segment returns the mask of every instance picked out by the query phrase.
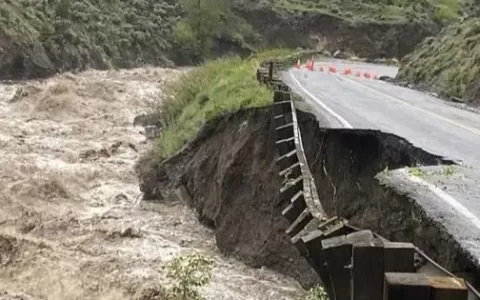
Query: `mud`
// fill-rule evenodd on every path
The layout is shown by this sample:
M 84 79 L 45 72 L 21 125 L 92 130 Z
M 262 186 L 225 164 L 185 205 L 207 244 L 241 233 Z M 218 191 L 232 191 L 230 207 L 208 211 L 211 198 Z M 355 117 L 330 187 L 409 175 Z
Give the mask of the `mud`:
M 165 83 L 178 77 L 181 71 L 149 68 L 106 72 L 90 71 L 76 75 L 66 74 L 41 81 L 19 82 L 0 86 L 0 299 L 157 299 L 170 283 L 165 276 L 162 266 L 176 255 L 195 252 L 201 252 L 215 260 L 213 282 L 201 291 L 207 299 L 291 299 L 302 290 L 294 280 L 265 269 L 252 269 L 234 259 L 225 257 L 218 252 L 213 231 L 201 225 L 193 211 L 181 203 L 142 203 L 134 166 L 137 160 L 150 146 L 141 128 L 132 126 L 135 117 L 148 112 L 154 103 L 158 101 Z
M 141 168 L 141 189 L 148 198 L 160 198 L 163 192 L 176 184 L 183 184 L 192 196 L 191 204 L 197 211 L 201 220 L 214 230 L 218 247 L 224 253 L 235 257 L 254 267 L 264 266 L 296 278 L 305 288 L 320 281 L 309 265 L 290 242 L 285 232 L 288 227 L 288 221 L 280 214 L 283 208 L 280 203 L 279 190 L 282 184 L 278 175 L 279 170 L 276 165 L 277 152 L 275 146 L 275 130 L 269 109 L 250 109 L 222 116 L 205 125 L 194 141 L 185 147 L 181 153 L 160 165 Z
M 442 224 L 435 222 L 427 215 L 422 207 L 406 194 L 399 193 L 397 189 L 392 188 L 389 171 L 400 168 L 444 164 L 448 165 L 454 163 L 415 147 L 403 138 L 377 131 L 367 130 L 321 129 L 312 115 L 299 112 L 299 121 L 308 163 L 313 174 L 321 202 L 329 215 L 337 215 L 349 220 L 352 225 L 374 231 L 392 241 L 412 242 L 429 256 L 455 274 L 467 278 L 473 285 L 478 286 L 480 276 L 476 264 L 448 232 Z

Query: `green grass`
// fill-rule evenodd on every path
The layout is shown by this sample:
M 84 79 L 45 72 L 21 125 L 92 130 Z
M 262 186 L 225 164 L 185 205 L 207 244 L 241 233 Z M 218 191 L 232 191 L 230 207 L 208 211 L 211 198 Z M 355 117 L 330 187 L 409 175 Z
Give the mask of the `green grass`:
M 414 176 L 420 178 L 424 178 L 428 176 L 428 173 L 423 170 L 419 167 L 410 167 L 412 168 L 408 168 L 408 172 L 410 176 Z
M 267 106 L 271 103 L 273 96 L 271 91 L 258 83 L 255 74 L 260 62 L 269 57 L 280 57 L 288 55 L 292 51 L 286 50 L 272 50 L 255 55 L 246 59 L 241 59 L 237 57 L 223 58 L 208 62 L 188 73 L 167 88 L 167 95 L 159 107 L 163 129 L 162 136 L 156 141 L 155 153 L 161 159 L 167 158 L 179 150 L 186 142 L 191 140 L 205 122 L 227 112 L 233 112 L 243 108 Z

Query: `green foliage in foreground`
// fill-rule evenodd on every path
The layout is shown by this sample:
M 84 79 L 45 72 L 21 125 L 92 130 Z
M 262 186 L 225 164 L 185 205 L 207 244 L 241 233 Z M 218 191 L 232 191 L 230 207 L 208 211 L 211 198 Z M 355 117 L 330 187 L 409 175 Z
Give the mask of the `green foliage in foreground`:
M 328 296 L 323 287 L 319 286 L 316 286 L 311 289 L 302 297 L 297 299 L 298 300 L 327 300 L 329 299 Z
M 194 254 L 193 255 L 181 256 L 175 258 L 166 265 L 167 276 L 175 281 L 174 286 L 167 292 L 169 300 L 199 300 L 204 299 L 200 294 L 197 289 L 209 283 L 211 278 L 212 261 L 202 255 Z
M 424 86 L 447 97 L 451 96 L 460 97 L 473 104 L 480 105 L 480 18 L 472 18 L 461 23 L 452 25 L 446 28 L 437 36 L 433 38 L 427 38 L 417 49 L 414 53 L 406 57 L 402 62 L 400 70 L 398 75 L 400 79 Z
M 271 91 L 258 83 L 255 74 L 260 62 L 268 57 L 278 57 L 285 56 L 291 52 L 287 50 L 278 50 L 261 53 L 245 59 L 241 59 L 237 57 L 223 58 L 208 62 L 201 66 L 187 73 L 179 80 L 168 87 L 166 95 L 159 107 L 163 132 L 161 137 L 157 140 L 155 152 L 160 159 L 169 157 L 181 148 L 185 143 L 193 138 L 201 126 L 207 121 L 227 112 L 233 112 L 243 108 L 266 106 L 271 103 L 273 96 Z

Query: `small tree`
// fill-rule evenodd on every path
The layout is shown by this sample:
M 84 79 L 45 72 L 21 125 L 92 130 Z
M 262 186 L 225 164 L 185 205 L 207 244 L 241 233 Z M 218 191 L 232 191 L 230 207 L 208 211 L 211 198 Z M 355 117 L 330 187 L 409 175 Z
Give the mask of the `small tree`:
M 208 284 L 211 278 L 212 261 L 203 256 L 195 253 L 194 255 L 182 256 L 176 258 L 167 264 L 166 268 L 168 277 L 172 278 L 175 282 L 174 286 L 168 293 L 168 298 L 172 300 L 199 300 L 204 299 L 200 294 L 197 289 L 198 288 Z
M 311 289 L 302 297 L 297 299 L 298 300 L 329 300 L 328 296 L 323 287 L 319 286 L 316 286 Z
M 192 41 L 190 37 L 194 37 L 195 43 L 195 52 L 200 53 L 203 57 L 208 56 L 212 43 L 213 39 L 217 36 L 221 29 L 223 23 L 222 18 L 228 8 L 226 4 L 226 0 L 180 0 L 182 7 L 185 12 L 185 16 L 180 27 L 177 26 L 176 34 L 177 42 L 182 43 L 187 39 L 191 46 Z

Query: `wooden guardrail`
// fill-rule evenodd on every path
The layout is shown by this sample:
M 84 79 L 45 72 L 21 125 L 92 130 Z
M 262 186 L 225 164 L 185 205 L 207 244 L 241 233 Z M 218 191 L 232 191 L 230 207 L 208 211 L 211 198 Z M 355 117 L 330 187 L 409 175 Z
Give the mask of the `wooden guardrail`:
M 283 185 L 280 190 L 282 203 L 284 207 L 282 214 L 291 224 L 286 231 L 291 241 L 312 266 L 320 277 L 331 300 L 443 300 L 450 299 L 461 300 L 480 299 L 480 294 L 462 278 L 456 277 L 437 264 L 412 244 L 391 242 L 368 230 L 361 230 L 348 224 L 348 221 L 336 216 L 328 217 L 320 203 L 313 178 L 310 172 L 303 148 L 301 133 L 298 125 L 296 109 L 292 98 L 293 94 L 280 78 L 277 70 L 293 66 L 293 61 L 273 61 L 263 63 L 257 71 L 257 78 L 259 82 L 268 86 L 274 91 L 273 118 L 276 129 L 276 144 L 278 152 L 277 164 L 280 170 L 279 175 L 283 180 Z

